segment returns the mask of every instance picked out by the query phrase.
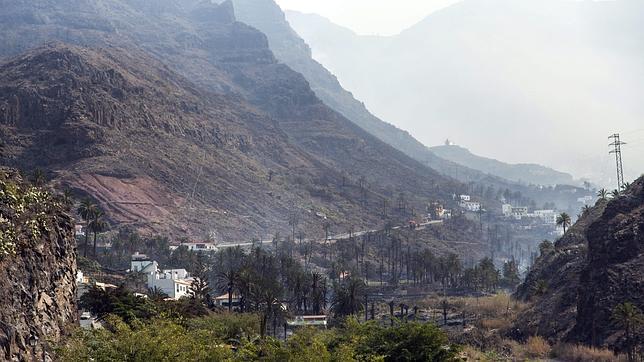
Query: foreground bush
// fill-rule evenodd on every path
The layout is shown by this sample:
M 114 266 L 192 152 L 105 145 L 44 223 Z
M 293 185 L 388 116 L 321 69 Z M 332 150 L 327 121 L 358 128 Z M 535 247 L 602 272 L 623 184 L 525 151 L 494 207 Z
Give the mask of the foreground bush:
M 58 358 L 62 361 L 202 361 L 313 361 L 317 362 L 374 361 L 455 361 L 459 350 L 449 343 L 445 334 L 432 324 L 402 323 L 393 327 L 385 327 L 373 322 L 362 325 L 352 319 L 347 320 L 343 327 L 326 331 L 311 329 L 301 329 L 284 342 L 273 338 L 260 339 L 258 333 L 259 317 L 253 315 L 220 314 L 190 319 L 175 319 L 157 318 L 142 322 L 126 323 L 116 316 L 111 315 L 106 318 L 105 329 L 93 331 L 79 331 L 58 350 Z

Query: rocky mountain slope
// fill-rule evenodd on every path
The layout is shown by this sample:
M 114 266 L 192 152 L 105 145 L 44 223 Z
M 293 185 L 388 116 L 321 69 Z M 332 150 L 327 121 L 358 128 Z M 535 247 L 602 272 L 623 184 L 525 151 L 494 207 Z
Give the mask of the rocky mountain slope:
M 576 183 L 572 175 L 554 170 L 547 167 L 535 164 L 509 164 L 497 160 L 476 155 L 472 153 L 467 149 L 456 145 L 444 145 L 430 148 L 432 152 L 442 158 L 470 168 L 516 182 L 539 185 L 553 185 L 557 184 L 572 185 Z
M 51 45 L 28 53 L 0 66 L 0 76 L 3 86 L 0 92 L 0 108 L 3 112 L 1 129 L 11 163 L 51 170 L 59 182 L 70 185 L 98 199 L 116 224 L 128 224 L 151 231 L 200 236 L 215 230 L 222 237 L 265 237 L 280 226 L 285 227 L 293 207 L 305 209 L 302 224 L 317 222 L 314 212 L 322 212 L 335 219 L 358 224 L 377 224 L 381 218 L 365 209 L 356 186 L 341 187 L 341 171 L 292 144 L 277 122 L 253 110 L 243 102 L 197 90 L 191 83 L 140 51 L 115 49 L 93 50 L 61 45 Z M 365 196 L 365 203 L 376 203 L 382 189 L 374 185 Z
M 573 172 L 576 176 L 606 180 L 614 175 L 597 166 L 597 150 L 605 148 L 604 139 L 616 129 L 630 130 L 639 129 L 644 108 L 630 95 L 641 93 L 644 76 L 641 65 L 644 49 L 642 45 L 643 2 L 630 0 L 603 1 L 531 0 L 522 1 L 502 0 L 483 1 L 465 0 L 432 14 L 398 35 L 383 37 L 358 35 L 314 14 L 287 12 L 287 19 L 299 35 L 311 46 L 314 57 L 339 78 L 343 86 L 364 102 L 373 114 L 411 132 L 425 145 L 439 145 L 446 138 L 454 139 L 494 158 L 516 163 L 530 161 Z M 641 164 L 644 160 L 641 152 L 630 156 L 632 163 Z M 605 119 L 617 119 L 609 124 Z
M 317 96 L 329 106 L 368 132 L 384 142 L 403 152 L 410 157 L 443 174 L 463 182 L 476 182 L 480 181 L 491 182 L 506 187 L 512 187 L 512 183 L 497 177 L 491 176 L 436 156 L 424 145 L 407 132 L 396 127 L 382 120 L 370 113 L 363 103 L 355 98 L 352 93 L 344 89 L 336 77 L 321 64 L 314 60 L 309 45 L 292 29 L 280 7 L 272 0 L 233 0 L 235 15 L 238 20 L 258 29 L 266 35 L 271 49 L 279 61 L 287 65 L 304 76 Z
M 600 200 L 594 208 L 587 211 L 565 236 L 556 243 L 554 249 L 544 251 L 516 294 L 521 298 L 535 301 L 534 305 L 520 317 L 517 327 L 525 337 L 537 333 L 551 338 L 604 346 L 623 347 L 623 333 L 612 320 L 612 312 L 618 304 L 629 302 L 644 310 L 644 240 L 641 231 L 644 226 L 644 178 L 640 178 L 623 195 L 608 202 Z
M 201 237 L 213 233 L 224 239 L 255 236 L 264 238 L 286 226 L 290 214 L 301 215 L 302 223 L 320 229 L 317 213 L 330 215 L 341 231 L 351 224 L 375 226 L 383 222 L 375 206 L 404 194 L 410 209 L 422 210 L 427 201 L 446 198 L 460 186 L 372 136 L 318 100 L 305 78 L 274 58 L 264 34 L 235 20 L 231 2 L 219 4 L 190 0 L 180 1 L 114 0 L 82 2 L 68 1 L 5 1 L 0 33 L 0 55 L 7 58 L 51 40 L 104 49 L 100 52 L 73 50 L 68 60 L 64 50 L 16 58 L 5 65 L 5 133 L 15 147 L 12 163 L 27 168 L 38 166 L 53 171 L 53 175 L 100 200 L 115 220 L 158 231 L 186 232 Z M 38 143 L 59 145 L 59 152 L 49 155 Z M 48 137 L 59 132 L 61 126 L 70 137 Z M 40 112 L 49 106 L 56 110 L 43 117 Z M 20 77 L 29 77 L 33 84 L 19 82 Z M 178 206 L 187 215 L 185 219 L 176 212 Z M 211 151 L 216 146 L 224 151 Z
M 46 192 L 23 183 L 16 171 L 3 168 L 0 172 L 0 285 L 3 291 L 0 296 L 0 360 L 23 361 L 48 360 L 48 354 L 53 346 L 67 330 L 68 326 L 77 320 L 75 300 L 76 296 L 76 245 L 73 235 L 73 222 L 56 199 Z

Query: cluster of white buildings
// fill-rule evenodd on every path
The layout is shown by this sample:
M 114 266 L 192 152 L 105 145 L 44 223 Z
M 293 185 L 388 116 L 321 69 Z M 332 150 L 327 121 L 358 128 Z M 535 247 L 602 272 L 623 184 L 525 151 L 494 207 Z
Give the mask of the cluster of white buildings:
M 481 211 L 482 207 L 481 203 L 472 200 L 470 195 L 459 195 L 459 206 L 467 211 L 472 212 L 477 212 Z
M 177 300 L 183 297 L 188 297 L 192 294 L 190 287 L 193 281 L 185 269 L 167 269 L 163 270 L 159 269 L 158 263 L 145 255 L 137 252 L 131 257 L 131 266 L 130 271 L 146 274 L 147 280 L 147 288 L 151 290 L 157 289 L 168 295 L 168 298 Z
M 557 212 L 554 210 L 536 210 L 530 214 L 528 207 L 516 207 L 509 204 L 504 204 L 502 207 L 502 212 L 505 217 L 509 218 L 513 218 L 517 220 L 529 219 L 538 220 L 547 225 L 556 225 L 557 221 Z

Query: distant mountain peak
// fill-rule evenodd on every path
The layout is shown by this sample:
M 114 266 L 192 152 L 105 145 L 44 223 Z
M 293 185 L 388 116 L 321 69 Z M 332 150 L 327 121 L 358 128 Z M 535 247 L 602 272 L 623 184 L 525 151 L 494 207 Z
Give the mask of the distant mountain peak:
M 430 150 L 440 157 L 463 166 L 513 181 L 531 184 L 544 185 L 565 184 L 574 185 L 576 182 L 572 175 L 549 168 L 541 165 L 524 163 L 520 164 L 510 164 L 494 159 L 476 155 L 466 148 L 462 146 L 457 145 L 452 141 L 447 139 L 443 145 L 439 146 L 431 147 Z

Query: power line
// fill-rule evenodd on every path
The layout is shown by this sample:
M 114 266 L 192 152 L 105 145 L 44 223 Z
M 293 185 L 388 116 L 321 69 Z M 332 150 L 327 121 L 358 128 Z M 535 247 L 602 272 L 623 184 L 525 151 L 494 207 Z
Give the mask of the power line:
M 611 154 L 615 154 L 616 159 L 617 173 L 617 181 L 618 185 L 617 190 L 620 191 L 624 188 L 624 182 L 623 167 L 621 150 L 621 146 L 627 143 L 620 141 L 620 134 L 616 133 L 609 137 L 609 139 L 613 139 L 615 141 L 608 145 L 615 148 L 608 153 Z

